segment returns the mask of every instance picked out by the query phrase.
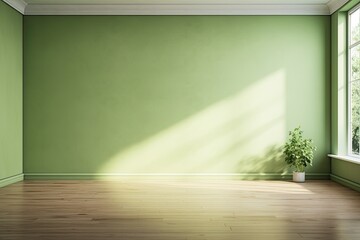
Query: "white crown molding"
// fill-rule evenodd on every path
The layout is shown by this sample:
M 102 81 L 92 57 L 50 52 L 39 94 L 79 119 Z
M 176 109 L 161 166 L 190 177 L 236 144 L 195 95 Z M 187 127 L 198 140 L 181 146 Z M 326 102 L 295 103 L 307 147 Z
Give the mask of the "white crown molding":
M 327 5 L 329 9 L 330 15 L 337 11 L 339 9 L 346 4 L 349 0 L 330 0 L 327 4 Z
M 184 4 L 46 4 L 28 4 L 23 0 L 2 0 L 16 10 L 25 15 L 331 15 L 347 3 L 350 0 L 330 0 L 325 4 L 256 4 L 258 3 L 250 4 L 192 4 L 188 3 Z
M 25 12 L 25 9 L 27 5 L 27 3 L 26 3 L 22 0 L 2 0 L 16 10 L 22 14 L 26 13 Z
M 329 10 L 326 4 L 316 4 L 294 5 L 290 4 L 286 5 L 271 5 L 231 4 L 149 4 L 124 4 L 102 5 L 48 5 L 28 4 L 25 10 L 25 15 L 329 15 Z

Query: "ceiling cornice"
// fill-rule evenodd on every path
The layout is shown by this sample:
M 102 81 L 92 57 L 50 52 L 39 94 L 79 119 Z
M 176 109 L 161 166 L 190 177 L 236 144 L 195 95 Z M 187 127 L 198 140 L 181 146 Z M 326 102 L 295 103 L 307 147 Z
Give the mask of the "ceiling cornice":
M 23 0 L 2 0 L 24 15 L 331 15 L 350 0 L 331 0 L 325 4 L 149 4 L 64 4 L 28 4 Z
M 330 0 L 327 4 L 327 5 L 329 9 L 330 14 L 333 14 L 335 12 L 347 3 L 350 0 Z
M 144 5 L 130 4 L 98 5 L 37 5 L 29 4 L 25 10 L 25 15 L 328 15 L 329 11 L 328 6 L 319 4 L 317 5 L 267 5 L 235 4 L 154 4 L 148 4 Z
M 2 0 L 16 10 L 22 14 L 26 13 L 25 12 L 25 9 L 27 5 L 23 0 Z

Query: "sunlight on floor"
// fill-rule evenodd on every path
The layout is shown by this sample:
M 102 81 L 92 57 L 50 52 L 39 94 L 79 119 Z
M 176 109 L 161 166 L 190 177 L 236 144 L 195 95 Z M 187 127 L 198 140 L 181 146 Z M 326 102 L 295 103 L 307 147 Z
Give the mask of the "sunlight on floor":
M 190 239 L 274 239 L 279 240 L 324 239 L 328 240 L 343 239 L 359 239 L 360 231 L 358 227 L 360 212 L 359 193 L 346 188 L 331 181 L 310 181 L 300 184 L 284 181 L 245 181 L 199 178 L 177 179 L 170 176 L 159 179 L 143 177 L 113 181 L 90 180 L 86 181 L 25 181 L 0 189 L 0 236 L 10 236 L 5 239 L 69 239 L 73 240 L 86 239 L 177 239 L 181 240 Z
M 181 178 L 174 178 L 171 176 L 167 176 L 159 180 L 159 177 L 156 176 L 147 178 L 143 176 L 139 177 L 134 177 L 131 179 L 126 181 L 144 184 L 148 185 L 152 185 L 156 188 L 165 188 L 169 187 L 174 188 L 184 188 L 195 191 L 198 189 L 210 190 L 231 191 L 263 192 L 275 193 L 294 194 L 313 194 L 313 192 L 303 186 L 304 185 L 288 181 L 245 181 L 233 180 L 212 179 L 205 176 L 204 178 L 188 177 L 185 176 Z

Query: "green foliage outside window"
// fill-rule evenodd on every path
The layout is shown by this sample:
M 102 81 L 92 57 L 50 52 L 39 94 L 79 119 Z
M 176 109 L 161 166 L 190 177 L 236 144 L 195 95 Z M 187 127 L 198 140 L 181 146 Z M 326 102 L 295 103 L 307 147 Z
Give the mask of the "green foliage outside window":
M 351 71 L 350 75 L 351 79 L 351 116 L 352 124 L 351 128 L 352 132 L 351 140 L 352 148 L 352 153 L 359 155 L 360 149 L 360 143 L 359 145 L 360 139 L 360 44 L 355 47 L 351 48 L 349 53 L 350 55 L 351 67 L 350 71 Z M 360 40 L 360 23 L 351 29 L 351 41 L 355 43 Z

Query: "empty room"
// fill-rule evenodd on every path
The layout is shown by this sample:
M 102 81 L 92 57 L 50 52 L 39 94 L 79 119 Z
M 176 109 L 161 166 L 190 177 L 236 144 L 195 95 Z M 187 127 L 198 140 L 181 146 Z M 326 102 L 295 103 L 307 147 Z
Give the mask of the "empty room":
M 192 240 L 316 240 L 360 240 L 360 0 L 0 0 L 0 240 L 111 240 L 115 239 Z

